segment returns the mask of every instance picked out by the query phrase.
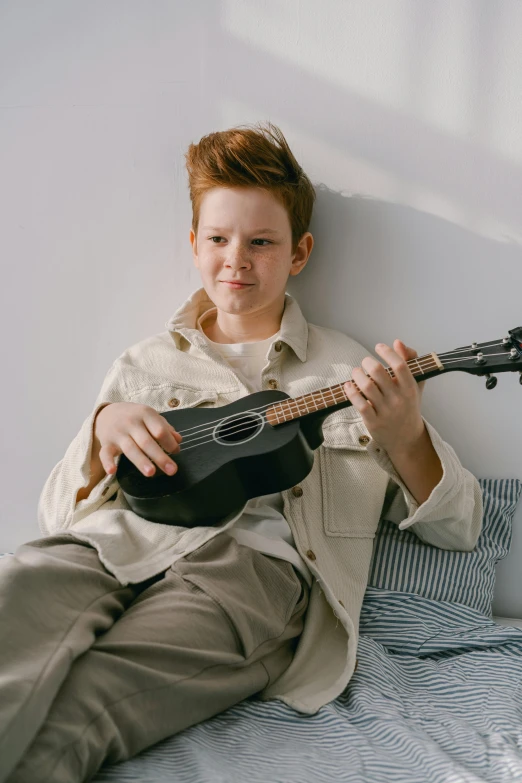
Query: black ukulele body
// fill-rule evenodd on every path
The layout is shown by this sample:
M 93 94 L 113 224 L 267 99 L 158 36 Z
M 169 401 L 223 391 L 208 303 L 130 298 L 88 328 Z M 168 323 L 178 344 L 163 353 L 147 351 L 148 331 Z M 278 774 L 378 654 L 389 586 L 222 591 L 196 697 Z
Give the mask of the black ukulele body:
M 291 398 L 281 390 L 266 390 L 247 395 L 228 405 L 215 408 L 190 408 L 160 413 L 183 437 L 180 451 L 171 455 L 179 469 L 170 477 L 157 467 L 154 476 L 147 477 L 122 453 L 117 472 L 119 484 L 131 509 L 141 517 L 154 522 L 188 527 L 217 525 L 233 512 L 239 511 L 249 499 L 291 488 L 307 476 L 313 467 L 314 451 L 323 441 L 322 422 L 329 410 L 314 412 L 303 418 L 285 422 L 274 427 L 267 420 L 264 412 L 269 406 Z

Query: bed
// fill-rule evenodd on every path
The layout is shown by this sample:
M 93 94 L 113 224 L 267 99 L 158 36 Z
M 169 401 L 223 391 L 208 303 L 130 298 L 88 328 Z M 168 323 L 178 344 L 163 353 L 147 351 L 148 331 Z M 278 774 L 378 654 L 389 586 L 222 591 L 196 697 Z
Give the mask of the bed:
M 522 619 L 491 616 L 496 564 L 509 553 L 514 511 L 522 491 L 522 482 L 517 479 L 479 479 L 484 498 L 484 524 L 474 552 L 450 552 L 426 545 L 414 535 L 383 519 L 380 523 L 360 619 L 357 669 L 345 691 L 311 717 L 297 713 L 280 701 L 260 702 L 255 696 L 210 719 L 154 745 L 129 761 L 101 768 L 92 783 L 173 783 L 232 783 L 330 783 L 334 781 L 370 783 L 514 783 L 522 780 Z
M 417 595 L 369 587 L 362 610 L 357 670 L 344 693 L 313 716 L 300 716 L 280 701 L 266 702 L 248 700 L 211 719 L 155 745 L 129 761 L 100 770 L 94 781 L 168 783 L 216 783 L 238 781 L 253 783 L 331 783 L 336 780 L 387 783 L 448 783 L 484 781 L 507 783 L 522 780 L 522 619 L 517 627 L 500 624 L 467 607 L 428 599 Z

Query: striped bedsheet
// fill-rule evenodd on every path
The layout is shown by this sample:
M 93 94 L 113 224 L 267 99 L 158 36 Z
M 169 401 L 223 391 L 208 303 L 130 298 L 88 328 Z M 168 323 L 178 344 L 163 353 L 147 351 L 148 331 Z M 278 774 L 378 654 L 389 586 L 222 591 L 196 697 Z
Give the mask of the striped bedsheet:
M 152 747 L 127 762 L 102 768 L 92 783 L 112 782 L 183 783 L 345 783 L 515 783 L 522 780 L 522 628 L 497 623 L 483 614 L 464 605 L 432 600 L 415 594 L 368 587 L 361 614 L 357 670 L 344 693 L 313 716 L 300 715 L 279 701 L 263 702 L 247 700 Z

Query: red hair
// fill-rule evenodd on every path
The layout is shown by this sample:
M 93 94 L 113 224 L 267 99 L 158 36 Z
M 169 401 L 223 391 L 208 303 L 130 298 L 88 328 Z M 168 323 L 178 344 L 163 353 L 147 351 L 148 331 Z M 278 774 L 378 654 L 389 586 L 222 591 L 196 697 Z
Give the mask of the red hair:
M 201 202 L 206 192 L 215 187 L 259 187 L 271 193 L 285 208 L 289 217 L 292 235 L 292 254 L 296 251 L 299 240 L 308 229 L 316 195 L 313 185 L 296 160 L 281 130 L 269 121 L 264 128 L 260 122 L 252 126 L 237 126 L 228 130 L 211 133 L 202 137 L 198 143 L 190 145 L 185 155 L 193 217 L 192 228 L 197 235 Z

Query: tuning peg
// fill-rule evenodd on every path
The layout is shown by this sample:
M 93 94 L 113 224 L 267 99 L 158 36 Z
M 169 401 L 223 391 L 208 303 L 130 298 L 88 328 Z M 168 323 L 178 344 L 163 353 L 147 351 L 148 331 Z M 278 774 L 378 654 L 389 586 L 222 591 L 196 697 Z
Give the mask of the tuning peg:
M 497 384 L 498 380 L 495 376 L 491 376 L 490 374 L 486 374 L 486 388 L 489 389 L 494 389 Z M 521 384 L 522 382 L 522 374 L 521 376 Z

